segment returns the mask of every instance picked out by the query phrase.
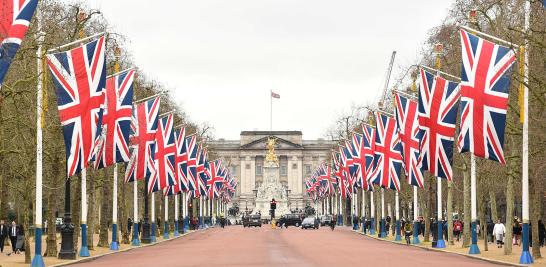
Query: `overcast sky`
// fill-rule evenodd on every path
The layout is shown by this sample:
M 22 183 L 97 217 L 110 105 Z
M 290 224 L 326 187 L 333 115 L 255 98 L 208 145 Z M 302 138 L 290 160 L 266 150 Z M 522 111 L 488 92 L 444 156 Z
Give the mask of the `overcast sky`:
M 416 62 L 420 48 L 429 29 L 441 23 L 453 1 L 449 0 L 394 1 L 342 0 L 331 1 L 321 0 L 165 0 L 145 1 L 123 0 L 89 0 L 89 7 L 100 9 L 116 31 L 125 35 L 129 40 L 129 47 L 139 68 L 175 91 L 175 97 L 194 121 L 206 121 L 215 127 L 216 138 L 238 139 L 241 130 L 269 130 L 270 89 L 282 96 L 273 102 L 273 130 L 302 130 L 306 140 L 323 137 L 328 126 L 345 110 L 353 104 L 373 103 L 378 100 L 391 52 L 396 49 L 395 69 Z

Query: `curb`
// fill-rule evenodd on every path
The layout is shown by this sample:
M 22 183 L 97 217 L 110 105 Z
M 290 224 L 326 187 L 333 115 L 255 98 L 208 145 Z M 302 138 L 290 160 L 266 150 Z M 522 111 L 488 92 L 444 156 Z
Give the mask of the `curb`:
M 377 240 L 391 243 L 403 246 L 410 246 L 418 248 L 425 250 L 430 251 L 445 253 L 460 255 L 465 257 L 479 260 L 491 263 L 508 266 L 528 266 L 530 265 L 525 265 L 508 262 L 500 260 L 498 260 L 476 256 L 458 252 L 450 251 L 439 249 L 426 247 L 412 244 L 408 245 L 407 244 L 398 242 L 385 239 L 383 239 L 373 236 L 368 235 L 358 231 L 352 230 L 354 232 L 363 236 Z
M 187 233 L 179 235 L 180 236 L 170 238 L 170 239 L 157 242 L 149 244 L 146 244 L 134 247 L 130 247 L 122 250 L 108 252 L 103 254 L 88 257 L 82 258 L 76 260 L 72 260 L 68 262 L 60 263 L 53 265 L 51 265 L 51 267 L 55 267 L 66 266 L 78 263 L 82 263 L 89 262 L 108 255 L 125 252 L 130 251 L 135 249 L 144 248 L 149 246 L 153 246 L 166 242 L 172 241 L 186 236 L 191 234 L 209 229 L 210 228 L 205 228 L 207 229 L 202 229 L 191 231 Z

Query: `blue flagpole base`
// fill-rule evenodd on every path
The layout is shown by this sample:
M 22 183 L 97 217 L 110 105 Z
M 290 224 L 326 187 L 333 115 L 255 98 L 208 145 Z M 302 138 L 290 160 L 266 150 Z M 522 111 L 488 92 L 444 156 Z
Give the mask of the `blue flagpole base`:
M 419 244 L 421 243 L 418 234 L 417 236 L 413 236 L 412 244 Z
M 402 241 L 401 235 L 400 234 L 396 234 L 395 237 L 395 241 Z
M 45 267 L 45 266 L 42 255 L 38 254 L 35 254 L 31 264 L 31 267 Z
M 356 231 L 358 230 L 358 225 L 359 224 L 355 223 L 353 225 L 353 230 Z
M 133 235 L 132 246 L 140 246 L 140 241 L 138 237 L 138 227 L 139 227 L 138 223 L 134 223 L 133 226 Z
M 115 251 L 119 250 L 119 246 L 118 242 L 112 242 L 110 245 L 110 250 Z
M 164 230 L 163 239 L 168 239 L 170 238 L 169 231 L 169 225 L 166 221 L 164 225 Z
M 413 237 L 412 244 L 419 244 L 421 243 L 419 239 L 419 230 L 420 226 L 418 222 L 414 222 L 413 225 Z
M 479 248 L 477 244 L 472 244 L 470 245 L 469 254 L 473 255 L 476 255 L 481 253 Z
M 152 244 L 153 243 L 157 242 L 156 233 L 157 232 L 156 223 L 154 222 L 152 222 L 151 240 Z
M 526 251 L 522 251 L 522 254 L 521 254 L 519 263 L 522 264 L 526 264 L 526 265 L 534 263 L 532 256 L 528 250 Z
M 187 233 L 189 230 L 189 218 L 187 215 L 184 219 L 184 225 L 183 230 L 184 228 L 184 233 Z
M 400 241 L 402 240 L 401 235 L 401 225 L 399 220 L 396 220 L 395 238 L 395 241 Z
M 385 220 L 386 219 L 382 218 L 380 224 L 380 238 L 386 238 L 385 222 Z
M 175 237 L 179 236 L 178 225 L 178 220 L 175 220 L 174 223 L 174 234 L 173 232 L 174 237 Z
M 366 227 L 365 220 L 363 220 L 362 225 L 362 233 L 366 234 Z
M 444 240 L 443 239 L 439 239 L 438 241 L 437 239 L 436 248 L 439 249 L 446 248 L 446 245 Z
M 82 245 L 79 256 L 82 257 L 89 257 L 90 255 L 90 253 L 87 244 L 87 225 L 85 224 L 81 224 L 81 231 Z
M 375 220 L 372 216 L 371 221 L 369 233 L 370 235 L 374 235 L 376 234 L 375 225 Z
M 89 250 L 87 246 L 82 246 L 80 250 L 80 252 L 79 256 L 82 257 L 89 257 L 90 255 L 90 254 Z

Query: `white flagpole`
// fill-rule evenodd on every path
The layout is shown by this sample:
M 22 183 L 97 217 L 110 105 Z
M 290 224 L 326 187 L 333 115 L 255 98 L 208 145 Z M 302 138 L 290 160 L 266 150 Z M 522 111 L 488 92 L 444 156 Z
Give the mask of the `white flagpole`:
M 273 104 L 272 90 L 270 90 L 270 133 L 272 130 L 272 102 Z
M 418 204 L 418 190 L 416 186 L 414 186 L 413 189 L 413 244 L 418 244 L 420 243 L 419 236 L 419 229 L 420 225 L 418 222 L 419 211 Z
M 152 226 L 151 237 L 151 241 L 152 243 L 156 242 L 156 236 L 157 228 L 155 214 L 155 192 L 152 192 L 151 195 L 151 218 Z
M 87 219 L 87 213 L 88 207 L 87 209 L 86 178 L 86 170 L 85 168 L 81 170 L 81 234 L 82 242 L 80 252 L 80 257 L 89 257 L 90 255 L 88 248 L 87 241 L 87 227 L 86 223 Z
M 179 236 L 178 227 L 179 209 L 179 200 L 178 195 L 177 193 L 174 197 L 174 204 L 175 210 L 174 208 L 175 213 L 174 222 L 174 236 Z
M 43 180 L 42 171 L 42 154 L 43 150 L 42 133 L 42 120 L 43 112 L 42 108 L 43 88 L 43 75 L 42 63 L 43 59 L 42 46 L 45 34 L 42 30 L 40 6 L 36 7 L 36 18 L 38 30 L 37 37 L 38 48 L 36 53 L 37 57 L 37 75 L 38 73 L 37 82 L 37 116 L 36 123 L 37 127 L 36 144 L 36 189 L 35 212 L 35 252 L 31 267 L 32 266 L 40 267 L 45 265 L 41 255 L 42 247 L 41 249 L 42 241 L 42 224 L 43 220 L 42 215 L 42 178 Z
M 443 226 L 442 219 L 443 221 L 442 206 L 442 178 L 437 177 L 437 203 L 438 201 L 437 210 L 437 244 L 436 248 L 445 248 L 445 242 L 443 238 Z
M 138 219 L 138 198 L 137 194 L 138 190 L 137 186 L 137 182 L 136 179 L 133 183 L 133 193 L 134 191 L 133 200 L 133 211 L 134 215 L 133 224 L 133 236 L 132 245 L 135 246 L 139 246 L 140 244 L 139 238 L 138 235 L 138 227 L 140 227 Z
M 529 90 L 528 86 L 529 80 L 529 71 L 528 66 L 529 60 L 529 40 L 527 36 L 525 39 L 524 58 L 524 75 L 523 79 L 524 87 L 524 115 L 522 139 L 522 218 L 523 222 L 522 231 L 522 254 L 520 258 L 520 264 L 530 264 L 534 262 L 533 258 L 529 251 L 529 188 L 528 173 L 529 169 L 528 162 L 528 148 L 529 142 L 528 138 L 529 124 Z M 525 7 L 524 5 L 525 14 L 524 29 L 526 34 L 529 34 L 530 24 L 530 14 L 531 10 L 530 1 L 525 1 Z M 535 244 L 539 243 L 535 240 Z
M 114 166 L 113 183 L 113 193 L 112 200 L 113 198 L 112 215 L 112 240 L 110 248 L 110 250 L 117 250 L 119 249 L 117 239 L 117 229 L 118 205 L 118 201 L 117 197 L 118 193 L 118 165 L 116 162 Z
M 381 219 L 380 232 L 380 236 L 381 238 L 385 238 L 386 237 L 385 228 L 385 202 L 384 195 L 385 189 L 383 188 L 381 188 Z
M 169 207 L 168 202 L 168 196 L 167 194 L 164 198 L 164 229 L 163 238 L 165 239 L 169 239 L 169 231 L 168 214 Z
M 371 235 L 375 235 L 375 209 L 374 196 L 374 192 L 372 191 L 370 191 L 370 206 L 371 212 L 370 216 L 371 222 L 370 233 Z
M 396 241 L 400 241 L 401 240 L 400 229 L 400 220 L 399 201 L 399 192 L 397 191 L 395 191 L 395 225 L 396 229 L 395 238 Z

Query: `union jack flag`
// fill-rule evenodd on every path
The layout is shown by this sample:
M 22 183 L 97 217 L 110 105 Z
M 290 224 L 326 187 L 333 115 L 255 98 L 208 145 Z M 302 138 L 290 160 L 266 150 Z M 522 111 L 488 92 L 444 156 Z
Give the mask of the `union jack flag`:
M 356 168 L 356 184 L 362 188 L 367 191 L 371 189 L 370 185 L 366 179 L 366 175 L 371 161 L 373 161 L 373 151 L 371 151 L 370 146 L 369 139 L 367 140 L 364 138 L 369 137 L 358 133 L 353 133 L 353 144 L 355 148 L 353 159 L 353 164 Z
M 92 159 L 97 143 L 97 138 L 100 136 L 105 95 L 104 89 L 106 77 L 105 58 L 105 40 L 104 36 L 93 41 L 68 51 L 47 55 L 47 62 L 52 76 L 56 91 L 60 121 L 63 126 L 66 153 L 67 173 L 69 177 L 88 167 L 88 163 Z
M 185 142 L 185 128 L 183 127 L 179 130 L 175 130 L 174 134 L 175 134 L 176 155 L 175 156 L 175 168 L 176 178 L 177 182 L 176 185 L 172 185 L 165 189 L 165 195 L 173 195 L 177 194 L 181 192 L 186 192 L 188 189 L 187 175 L 186 172 L 187 171 L 186 167 L 188 158 L 187 153 Z
M 319 165 L 318 170 L 318 174 L 320 179 L 325 182 L 324 186 L 326 190 L 324 191 L 329 195 L 334 195 L 335 193 L 335 185 L 337 182 L 335 181 L 335 177 L 331 175 L 331 170 L 330 166 L 323 162 Z
M 38 4 L 38 0 L 0 0 L 0 87 L 1 87 L 10 65 L 25 36 L 34 13 Z
M 200 195 L 207 196 L 207 181 L 209 180 L 210 174 L 209 168 L 210 168 L 208 160 L 208 156 L 206 148 L 202 148 L 199 144 L 199 149 L 200 153 L 198 154 L 197 167 L 198 185 L 200 193 Z
M 396 123 L 401 143 L 403 148 L 402 152 L 404 165 L 405 174 L 407 178 L 408 184 L 422 188 L 424 184 L 424 177 L 423 172 L 419 166 L 418 162 L 420 151 L 419 152 L 420 134 L 417 113 L 418 105 L 416 101 L 407 98 L 399 94 L 395 94 L 395 107 Z
M 130 137 L 131 152 L 131 156 L 125 172 L 125 182 L 131 182 L 148 178 L 155 175 L 154 157 L 155 151 L 155 138 L 158 126 L 158 117 L 160 105 L 160 97 L 155 98 L 139 104 L 134 107 L 131 122 L 131 129 L 132 133 Z
M 99 144 L 97 148 L 95 163 L 95 168 L 104 168 L 112 165 L 117 162 L 129 162 L 129 150 L 128 146 L 131 127 L 132 106 L 134 70 L 129 70 L 106 79 L 106 99 L 105 104 L 106 108 L 104 111 L 102 127 L 103 127 L 102 134 L 99 139 Z
M 222 165 L 220 160 L 217 160 L 210 162 L 210 178 L 207 182 L 208 192 L 208 198 L 210 199 L 217 198 L 219 195 L 218 191 L 222 188 L 221 187 L 224 182 L 225 169 Z
M 371 126 L 367 125 L 363 125 L 363 136 L 362 134 L 363 142 L 363 151 L 366 162 L 365 180 L 368 186 L 367 190 L 369 191 L 373 190 L 372 182 L 373 178 L 372 174 L 374 173 L 375 167 L 374 163 L 375 151 L 375 129 Z
M 452 168 L 453 145 L 456 125 L 455 126 L 458 109 L 459 91 L 459 87 L 457 83 L 446 80 L 439 76 L 435 76 L 421 68 L 420 73 L 421 78 L 420 83 L 418 103 L 418 118 L 421 135 L 419 163 L 423 170 L 427 170 L 436 176 L 447 179 L 451 181 L 453 173 Z
M 170 114 L 160 119 L 159 127 L 156 133 L 156 140 L 154 161 L 155 171 L 156 169 L 155 175 L 149 177 L 147 184 L 149 193 L 158 191 L 169 186 L 177 185 L 175 163 L 176 146 L 173 129 L 173 115 Z
M 352 141 L 346 140 L 346 144 L 344 148 L 344 153 L 346 153 L 346 163 L 348 170 L 349 176 L 349 182 L 351 186 L 352 187 L 356 188 L 358 180 L 357 181 L 358 175 L 358 165 L 355 164 L 355 157 L 357 157 L 358 152 L 356 148 L 356 147 Z M 353 191 L 351 188 L 351 192 Z
M 188 186 L 189 184 L 188 190 L 192 193 L 195 198 L 200 196 L 198 180 L 197 169 L 197 160 L 199 152 L 198 147 L 196 143 L 196 135 L 191 135 L 186 137 L 185 141 L 188 155 L 188 160 L 186 166 L 186 174 L 188 178 Z
M 462 59 L 462 71 L 460 88 L 461 100 L 461 112 L 460 131 L 457 144 L 460 152 L 471 152 L 476 156 L 496 161 L 505 164 L 505 159 L 503 153 L 504 135 L 505 131 L 511 68 L 516 59 L 516 55 L 512 49 L 492 43 L 461 29 Z
M 398 134 L 396 130 L 395 120 L 392 117 L 376 112 L 376 132 L 374 164 L 376 167 L 372 175 L 373 183 L 377 184 L 384 188 L 389 188 L 394 190 L 400 191 L 400 185 L 399 180 L 402 164 L 402 148 Z

